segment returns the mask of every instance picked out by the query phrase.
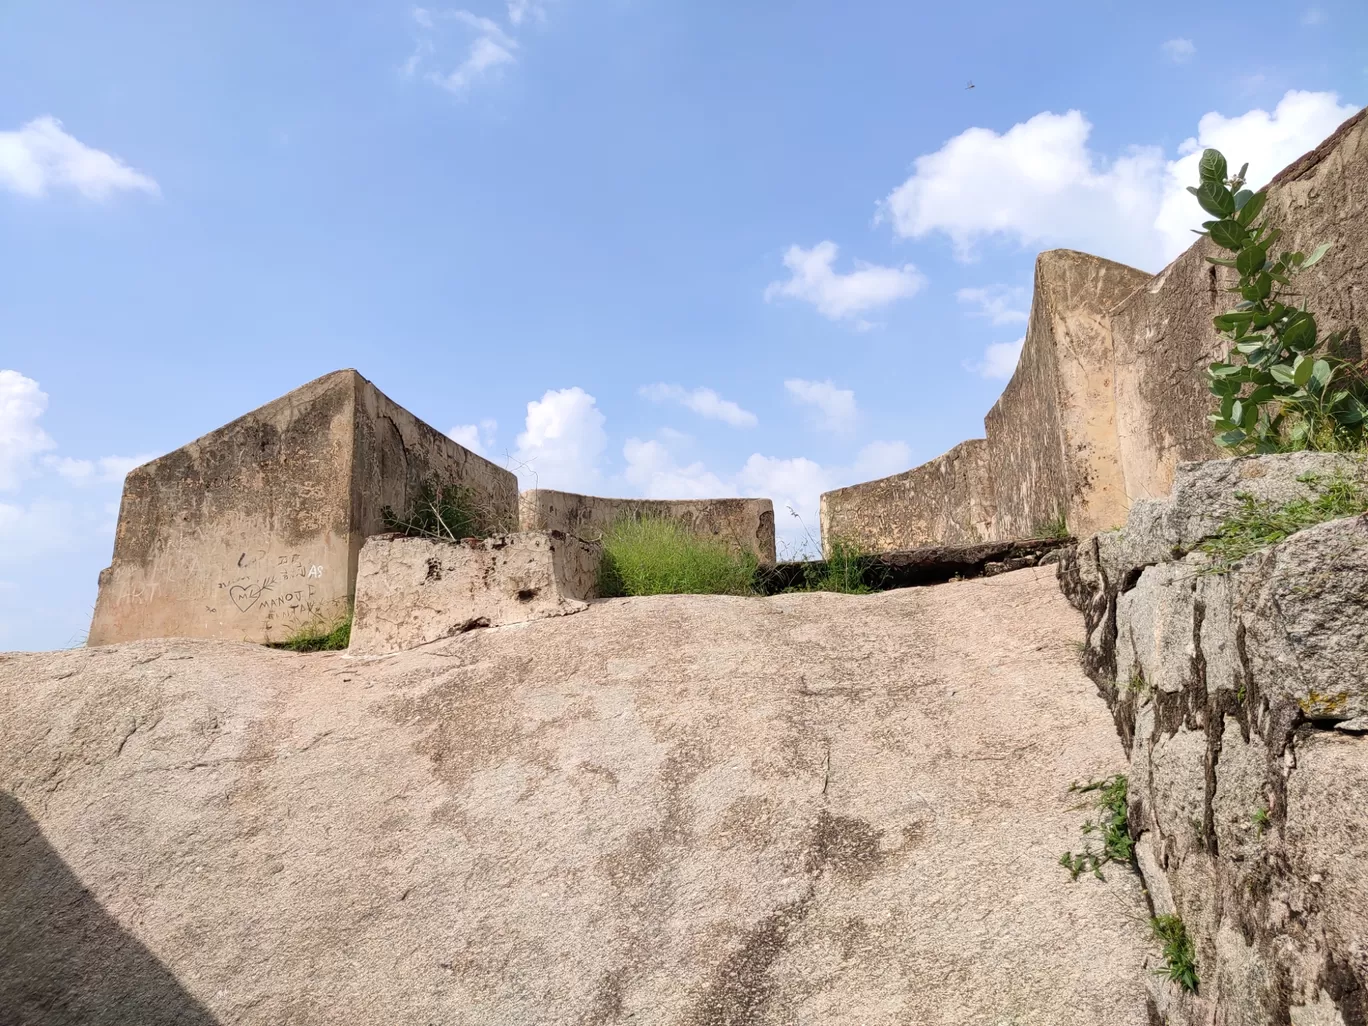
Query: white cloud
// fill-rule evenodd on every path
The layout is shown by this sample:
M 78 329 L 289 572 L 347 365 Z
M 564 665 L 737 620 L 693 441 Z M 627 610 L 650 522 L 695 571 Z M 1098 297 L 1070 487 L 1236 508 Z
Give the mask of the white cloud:
M 470 451 L 487 458 L 494 449 L 497 426 L 497 422 L 492 419 L 483 419 L 479 424 L 459 425 L 452 428 L 447 432 L 448 437 Z
M 54 552 L 74 549 L 90 533 L 89 514 L 83 519 L 69 502 L 41 499 L 26 505 L 0 503 L 0 565 L 27 563 Z
M 1012 342 L 993 343 L 986 346 L 981 361 L 965 361 L 965 368 L 987 379 L 1010 379 L 1017 365 L 1024 343 L 1024 337 Z
M 508 0 L 507 5 L 508 19 L 511 25 L 518 26 L 527 20 L 544 21 L 546 14 L 544 6 L 536 0 Z
M 55 443 L 38 423 L 48 404 L 48 397 L 39 387 L 37 382 L 13 370 L 0 370 L 0 491 L 14 490 L 32 471 L 34 457 L 55 447 Z
M 578 387 L 559 390 L 548 390 L 539 401 L 528 402 L 525 431 L 517 436 L 513 457 L 516 472 L 524 486 L 583 491 L 590 489 L 599 479 L 599 460 L 607 444 L 603 414 L 597 407 L 595 398 Z
M 785 380 L 784 385 L 789 394 L 798 402 L 814 407 L 818 412 L 817 424 L 823 429 L 841 433 L 848 433 L 854 429 L 859 414 L 853 390 L 837 388 L 829 379 L 821 382 L 794 378 Z
M 1306 10 L 1301 18 L 1301 25 L 1309 27 L 1316 27 L 1325 23 L 1326 19 L 1325 12 L 1319 8 L 1313 7 Z
M 912 296 L 926 284 L 926 278 L 910 263 L 900 267 L 880 266 L 857 260 L 853 271 L 838 274 L 833 267 L 839 247 L 832 241 L 824 241 L 807 250 L 797 245 L 789 246 L 782 261 L 792 274 L 788 281 L 770 283 L 765 292 L 766 301 L 772 301 L 777 297 L 795 298 L 812 304 L 827 318 L 837 320 L 890 304 L 899 299 Z
M 1028 317 L 1029 295 L 1024 287 L 995 284 L 976 288 L 962 288 L 956 291 L 956 297 L 960 302 L 975 304 L 979 308 L 973 315 L 987 318 L 995 325 L 1027 321 Z
M 658 441 L 645 441 L 630 437 L 624 445 L 623 455 L 627 465 L 624 477 L 646 498 L 664 498 L 668 499 L 725 497 L 731 493 L 721 479 L 697 462 L 682 466 L 676 465 L 667 447 Z
M 477 84 L 496 77 L 500 68 L 516 62 L 517 40 L 494 20 L 465 10 L 436 11 L 415 7 L 410 14 L 420 33 L 415 49 L 402 67 L 404 76 L 412 77 L 425 65 L 437 63 L 439 56 L 439 38 L 443 36 L 448 25 L 457 27 L 463 34 L 464 56 L 454 68 L 428 68 L 423 78 L 459 96 L 464 96 Z M 508 5 L 509 23 L 516 27 L 529 15 L 540 11 L 539 4 L 516 0 Z
M 76 459 L 68 457 L 48 457 L 43 461 L 60 476 L 75 484 L 121 484 L 129 471 L 155 458 L 154 454 L 142 454 L 134 457 L 108 456 L 94 460 Z
M 1203 146 L 1218 146 L 1234 164 L 1250 161 L 1252 185 L 1262 185 L 1295 157 L 1315 146 L 1356 108 L 1340 104 L 1335 93 L 1288 92 L 1271 114 L 1258 109 L 1232 119 L 1213 112 L 1200 119 L 1197 136 L 1183 145 L 1177 160 L 1168 160 L 1158 147 L 1134 147 L 1111 162 L 1086 147 L 1092 127 L 1081 112 L 1041 113 L 1001 134 L 985 128 L 971 128 L 948 141 L 940 150 L 916 159 L 914 174 L 889 195 L 881 210 L 899 236 L 918 239 L 939 231 L 950 238 L 960 259 L 971 259 L 979 242 L 996 237 L 1025 246 L 1069 246 L 1155 271 L 1185 249 L 1193 238 L 1187 230 L 1205 218 L 1184 188 L 1196 181 L 1194 154 Z
M 1184 38 L 1174 38 L 1161 43 L 1161 49 L 1168 58 L 1175 63 L 1186 63 L 1196 54 L 1196 46 L 1191 40 Z
M 1247 161 L 1249 165 L 1249 187 L 1257 189 L 1266 184 L 1272 177 L 1305 152 L 1315 147 L 1359 108 L 1339 102 L 1335 93 L 1288 91 L 1271 113 L 1258 108 L 1231 119 L 1213 111 L 1199 120 L 1197 135 L 1184 141 L 1178 151 L 1185 155 L 1167 164 L 1163 196 L 1154 224 L 1163 241 L 1168 260 L 1185 250 L 1193 237 L 1189 230 L 1207 218 L 1185 188 L 1198 180 L 1197 167 L 1202 149 L 1212 147 L 1221 150 L 1231 164 L 1232 173 Z
M 0 131 L 0 186 L 25 196 L 41 197 L 51 189 L 71 189 L 92 200 L 104 200 L 117 191 L 139 191 L 151 194 L 159 193 L 159 187 L 152 178 L 133 169 L 113 155 L 85 145 L 63 130 L 61 122 L 49 115 L 28 122 L 15 131 Z
M 639 388 L 639 394 L 654 402 L 675 402 L 705 418 L 719 420 L 734 427 L 754 427 L 758 422 L 756 415 L 732 401 L 724 399 L 711 389 L 699 387 L 689 391 L 678 385 L 664 384 L 653 384 Z

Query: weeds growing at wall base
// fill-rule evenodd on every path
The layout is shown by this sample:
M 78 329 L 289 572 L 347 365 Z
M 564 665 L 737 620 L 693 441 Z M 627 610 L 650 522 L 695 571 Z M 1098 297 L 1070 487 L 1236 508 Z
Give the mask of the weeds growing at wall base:
M 514 529 L 469 487 L 450 483 L 444 484 L 428 481 L 423 484 L 401 516 L 388 506 L 382 508 L 382 518 L 387 528 L 402 534 L 448 541 L 459 541 L 468 537 L 483 538 L 491 534 Z
M 1243 506 L 1237 513 L 1222 524 L 1216 535 L 1199 545 L 1199 550 L 1213 556 L 1213 562 L 1202 571 L 1215 574 L 1227 572 L 1249 555 L 1280 542 L 1300 531 L 1320 523 L 1368 512 L 1368 493 L 1355 482 L 1338 473 L 1327 481 L 1315 475 L 1305 475 L 1297 480 L 1310 486 L 1316 493 L 1313 497 L 1297 499 L 1281 505 L 1257 499 L 1246 493 L 1236 493 Z
M 337 651 L 347 649 L 349 645 L 353 616 L 349 613 L 330 621 L 316 621 L 303 625 L 281 642 L 270 643 L 269 647 L 284 649 L 297 652 Z
M 1083 826 L 1084 846 L 1081 852 L 1064 852 L 1059 861 L 1070 873 L 1071 879 L 1076 881 L 1083 872 L 1090 871 L 1099 879 L 1104 879 L 1102 867 L 1113 862 L 1129 863 L 1133 858 L 1134 842 L 1130 834 L 1127 819 L 1128 778 L 1121 773 L 1102 780 L 1070 785 L 1070 792 L 1096 795 L 1095 804 L 1098 811 L 1098 819 L 1086 821 Z
M 1194 946 L 1180 917 L 1175 914 L 1155 916 L 1150 923 L 1155 937 L 1161 942 L 1165 968 L 1157 971 L 1186 991 L 1196 993 L 1199 983 L 1196 966 Z
M 758 561 L 753 554 L 735 551 L 723 541 L 696 535 L 680 522 L 664 518 L 647 516 L 621 519 L 603 534 L 598 593 L 605 597 L 668 594 L 754 594 Z

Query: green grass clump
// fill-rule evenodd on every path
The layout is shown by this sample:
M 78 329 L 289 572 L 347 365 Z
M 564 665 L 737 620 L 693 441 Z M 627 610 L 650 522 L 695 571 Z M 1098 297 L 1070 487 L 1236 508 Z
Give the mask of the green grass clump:
M 724 542 L 696 535 L 678 521 L 655 517 L 621 519 L 603 535 L 598 590 L 603 597 L 667 594 L 754 594 L 758 562 L 754 554 L 737 552 Z
M 298 652 L 337 651 L 348 649 L 352 624 L 351 612 L 332 621 L 315 621 L 300 627 L 283 641 L 272 643 L 268 646 Z
M 1313 497 L 1299 499 L 1280 505 L 1242 493 L 1237 494 L 1243 505 L 1236 514 L 1222 524 L 1217 534 L 1200 545 L 1199 550 L 1215 557 L 1207 572 L 1225 573 L 1242 559 L 1262 549 L 1281 542 L 1293 534 L 1320 523 L 1368 512 L 1368 494 L 1358 485 L 1341 474 L 1337 474 L 1325 483 L 1313 474 L 1298 479 L 1317 491 Z
M 1199 983 L 1196 967 L 1194 946 L 1180 918 L 1174 914 L 1155 916 L 1151 921 L 1151 927 L 1156 938 L 1161 942 L 1165 968 L 1157 971 L 1179 985 L 1184 990 L 1195 994 Z
M 1070 536 L 1065 513 L 1061 511 L 1048 521 L 1036 524 L 1032 533 L 1034 538 L 1067 540 Z
M 838 538 L 832 541 L 831 550 L 826 559 L 816 565 L 821 569 L 808 572 L 802 587 L 795 590 L 833 592 L 847 594 L 869 594 L 878 590 L 869 580 L 870 573 L 869 558 L 857 545 Z
M 458 541 L 469 537 L 482 538 L 497 531 L 500 525 L 491 523 L 472 489 L 454 484 L 437 484 L 430 481 L 424 484 L 401 515 L 388 506 L 381 508 L 382 520 L 389 529 L 410 536 L 425 537 L 449 541 Z
M 1097 794 L 1098 819 L 1086 821 L 1082 829 L 1085 840 L 1082 852 L 1065 852 L 1058 861 L 1071 873 L 1071 879 L 1076 880 L 1084 871 L 1090 871 L 1099 879 L 1104 879 L 1101 869 L 1104 865 L 1114 862 L 1131 862 L 1135 843 L 1130 834 L 1127 819 L 1128 779 L 1122 773 L 1103 780 L 1071 785 L 1070 792 Z M 1100 848 L 1093 845 L 1093 837 L 1100 839 Z

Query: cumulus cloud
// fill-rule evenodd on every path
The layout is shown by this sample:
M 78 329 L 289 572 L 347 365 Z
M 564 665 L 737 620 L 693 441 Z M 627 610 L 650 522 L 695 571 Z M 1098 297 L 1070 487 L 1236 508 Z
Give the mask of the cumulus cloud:
M 972 315 L 986 317 L 995 325 L 1027 321 L 1030 297 L 1024 287 L 995 284 L 982 287 L 958 289 L 955 297 L 961 302 L 979 307 Z
M 759 422 L 755 414 L 742 408 L 734 401 L 723 399 L 712 389 L 700 387 L 689 391 L 678 385 L 658 383 L 641 387 L 639 394 L 654 402 L 671 402 L 676 403 L 705 418 L 718 420 L 735 427 L 753 427 Z
M 508 0 L 507 5 L 508 19 L 511 25 L 516 27 L 528 20 L 545 21 L 545 7 L 536 0 Z
M 83 517 L 69 501 L 41 499 L 27 504 L 0 503 L 0 566 L 29 563 L 54 552 L 75 549 L 92 526 L 89 513 Z
M 833 241 L 822 241 L 809 250 L 795 244 L 789 247 L 783 258 L 784 265 L 792 274 L 787 281 L 770 283 L 765 292 L 767 302 L 779 298 L 794 298 L 811 304 L 832 321 L 848 318 L 916 294 L 926 283 L 925 277 L 911 264 L 895 267 L 880 266 L 857 260 L 852 271 L 840 273 L 833 268 L 839 249 Z
M 813 408 L 817 414 L 817 425 L 823 429 L 846 434 L 854 429 L 859 414 L 853 390 L 837 388 L 831 380 L 815 381 L 793 378 L 785 380 L 784 385 L 788 393 L 797 401 Z
M 1197 135 L 1185 142 L 1171 161 L 1158 146 L 1134 146 L 1112 161 L 1087 148 L 1092 126 L 1080 111 L 1039 114 L 1001 134 L 985 128 L 971 128 L 948 141 L 940 150 L 917 158 L 913 174 L 887 197 L 880 212 L 900 237 L 919 239 L 938 232 L 950 238 L 959 259 L 970 260 L 984 239 L 1003 239 L 1024 246 L 1070 246 L 1155 271 L 1191 244 L 1189 229 L 1204 217 L 1184 188 L 1196 180 L 1195 155 L 1206 145 L 1221 148 L 1235 165 L 1249 161 L 1252 186 L 1260 186 L 1298 155 L 1315 146 L 1356 109 L 1340 103 L 1335 93 L 1288 92 L 1271 113 L 1257 109 L 1233 118 L 1210 112 L 1199 121 Z
M 0 370 L 0 490 L 12 491 L 33 472 L 35 457 L 55 447 L 55 443 L 39 424 L 48 404 L 48 396 L 40 388 L 37 382 L 13 370 Z
M 76 459 L 68 457 L 48 457 L 43 461 L 60 476 L 75 484 L 121 484 L 129 471 L 155 458 L 155 454 L 144 454 L 130 457 L 116 456 L 103 457 L 96 460 Z
M 1175 63 L 1185 63 L 1191 60 L 1196 52 L 1196 46 L 1191 40 L 1184 38 L 1174 38 L 1161 43 L 1161 49 L 1167 58 Z
M 981 361 L 966 361 L 965 368 L 988 379 L 1010 379 L 1017 365 L 1024 343 L 1024 336 L 1016 341 L 989 344 L 985 349 Z
M 683 466 L 676 464 L 668 448 L 659 441 L 631 438 L 624 445 L 623 454 L 626 465 L 625 476 L 628 482 L 635 486 L 642 497 L 674 499 L 687 498 L 719 498 L 731 494 L 721 479 L 697 461 Z
M 132 168 L 113 155 L 86 145 L 67 133 L 58 119 L 44 115 L 28 122 L 15 131 L 0 131 L 0 186 L 25 196 L 40 197 L 52 190 L 68 188 L 91 200 L 102 201 L 119 191 L 138 191 L 151 194 L 160 192 L 157 183 L 150 177 Z
M 524 431 L 517 436 L 513 458 L 516 472 L 524 486 L 584 491 L 597 483 L 600 475 L 599 460 L 607 444 L 604 416 L 597 406 L 595 398 L 579 387 L 557 390 L 548 390 L 539 401 L 528 402 Z
M 482 457 L 487 457 L 494 450 L 497 422 L 492 419 L 484 419 L 478 424 L 458 425 L 450 429 L 446 434 L 455 442 Z
M 424 8 L 413 8 L 411 15 L 419 34 L 415 49 L 403 66 L 404 76 L 413 77 L 423 68 L 423 79 L 463 98 L 477 84 L 496 78 L 501 68 L 516 62 L 517 40 L 496 21 L 462 9 L 438 11 Z M 540 13 L 540 5 L 525 0 L 508 3 L 509 26 L 516 27 L 528 17 Z M 463 56 L 454 66 L 442 66 L 442 56 L 448 36 L 452 32 L 458 35 Z

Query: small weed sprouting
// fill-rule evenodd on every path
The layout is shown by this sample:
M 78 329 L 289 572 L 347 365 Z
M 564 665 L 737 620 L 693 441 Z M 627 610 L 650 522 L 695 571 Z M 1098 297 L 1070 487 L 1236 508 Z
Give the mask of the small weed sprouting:
M 1133 856 L 1134 841 L 1130 834 L 1127 819 L 1128 780 L 1124 774 L 1118 774 L 1103 780 L 1071 785 L 1070 792 L 1097 794 L 1096 806 L 1100 812 L 1097 820 L 1087 820 L 1082 829 L 1084 836 L 1084 849 L 1080 852 L 1065 852 L 1058 861 L 1071 873 L 1071 879 L 1076 881 L 1083 872 L 1090 871 L 1099 879 L 1105 879 L 1101 870 L 1103 866 L 1113 862 L 1130 862 Z M 1093 837 L 1099 838 L 1100 847 L 1094 847 Z
M 389 505 L 382 508 L 382 518 L 388 529 L 410 536 L 418 536 L 456 542 L 469 537 L 481 538 L 500 531 L 513 529 L 483 505 L 471 488 L 454 484 L 438 484 L 430 481 L 425 483 L 411 501 L 407 510 L 400 516 Z
M 1161 942 L 1165 968 L 1157 971 L 1186 991 L 1196 994 L 1199 983 L 1196 966 L 1194 947 L 1182 921 L 1176 914 L 1167 914 L 1154 917 L 1150 923 L 1155 937 Z
M 269 644 L 269 647 L 284 649 L 296 652 L 336 651 L 348 649 L 352 624 L 352 614 L 350 613 L 331 621 L 315 621 L 300 627 L 283 641 Z
M 1256 836 L 1261 837 L 1269 825 L 1270 819 L 1270 813 L 1268 807 L 1260 807 L 1251 815 L 1251 819 L 1256 831 Z
M 599 575 L 599 593 L 604 597 L 668 594 L 719 594 L 748 595 L 754 593 L 758 562 L 753 554 L 737 552 L 724 542 L 699 536 L 677 521 L 656 517 L 620 519 L 602 536 L 603 551 Z
M 1135 695 L 1142 700 L 1150 695 L 1151 689 L 1142 671 L 1138 666 L 1133 668 L 1130 676 L 1123 690 Z
M 863 595 L 880 590 L 881 581 L 872 579 L 875 575 L 875 568 L 871 566 L 871 560 L 857 545 L 836 537 L 831 544 L 829 556 L 806 574 L 803 584 L 791 590 L 811 592 L 818 591 Z
M 1337 473 L 1329 482 L 1308 474 L 1297 480 L 1311 486 L 1316 493 L 1314 497 L 1297 499 L 1281 505 L 1257 499 L 1246 493 L 1236 494 L 1242 503 L 1241 509 L 1222 524 L 1217 534 L 1200 545 L 1199 550 L 1213 556 L 1213 562 L 1202 570 L 1208 573 L 1226 573 L 1241 560 L 1262 549 L 1281 542 L 1293 534 L 1320 523 L 1368 512 L 1368 493 L 1356 483 Z
M 1065 513 L 1061 510 L 1051 519 L 1035 525 L 1032 533 L 1033 537 L 1041 539 L 1056 539 L 1061 540 L 1068 539 L 1070 535 Z

